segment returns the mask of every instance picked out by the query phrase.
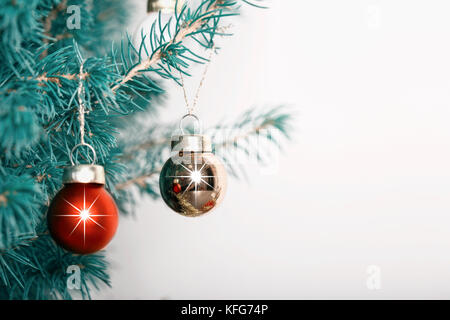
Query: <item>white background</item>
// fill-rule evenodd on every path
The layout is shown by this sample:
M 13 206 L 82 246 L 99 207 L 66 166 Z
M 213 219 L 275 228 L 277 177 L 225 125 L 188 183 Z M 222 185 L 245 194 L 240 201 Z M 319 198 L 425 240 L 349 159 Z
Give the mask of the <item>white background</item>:
M 122 218 L 118 233 L 107 251 L 110 262 L 113 288 L 96 293 L 95 298 L 138 299 L 260 299 L 358 298 L 365 299 L 396 298 L 450 298 L 450 40 L 449 1 L 375 0 L 272 0 L 269 10 L 245 9 L 242 17 L 233 20 L 235 36 L 222 42 L 223 51 L 214 60 L 202 92 L 198 113 L 206 123 L 213 124 L 224 116 L 231 117 L 250 107 L 287 103 L 296 110 L 294 141 L 289 143 L 282 154 L 276 175 L 265 175 L 257 168 L 249 169 L 250 183 L 230 179 L 228 193 L 220 208 L 205 217 L 195 219 L 179 216 L 168 209 L 162 201 L 143 200 L 136 218 Z M 161 113 L 163 120 L 174 120 L 185 112 L 181 88 L 168 85 L 170 97 Z M 381 289 L 372 290 L 366 285 L 369 265 L 379 266 L 381 273 Z M 137 7 L 135 22 L 145 14 L 145 1 L 135 0 Z M 188 82 L 191 96 L 199 80 L 198 75 Z

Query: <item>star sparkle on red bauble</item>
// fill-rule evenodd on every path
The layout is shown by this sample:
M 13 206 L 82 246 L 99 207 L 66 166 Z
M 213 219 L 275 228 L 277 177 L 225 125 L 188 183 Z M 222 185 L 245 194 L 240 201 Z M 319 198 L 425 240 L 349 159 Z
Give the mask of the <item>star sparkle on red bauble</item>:
M 67 183 L 59 192 L 53 200 L 49 208 L 47 217 L 49 230 L 53 238 L 59 245 L 68 250 L 75 253 L 86 254 L 93 253 L 102 249 L 110 242 L 114 235 L 118 225 L 118 210 L 113 199 L 105 189 L 102 184 L 92 183 Z

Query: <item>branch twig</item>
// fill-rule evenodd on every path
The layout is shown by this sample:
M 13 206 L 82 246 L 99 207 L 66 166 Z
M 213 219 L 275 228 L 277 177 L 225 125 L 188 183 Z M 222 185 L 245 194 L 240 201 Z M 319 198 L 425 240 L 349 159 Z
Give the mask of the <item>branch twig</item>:
M 116 185 L 115 188 L 117 190 L 122 190 L 127 188 L 135 184 L 137 184 L 143 187 L 144 185 L 145 187 L 145 180 L 160 172 L 162 168 L 159 168 L 147 174 L 141 175 L 141 176 L 130 179 L 122 183 Z
M 68 80 L 79 80 L 79 74 L 64 74 L 53 76 L 47 77 L 47 73 L 45 73 L 34 79 L 42 83 L 49 82 L 53 82 L 61 86 L 60 79 L 60 78 L 64 78 Z M 85 71 L 82 75 L 81 73 L 81 79 L 85 79 L 90 75 L 86 72 Z
M 62 0 L 56 7 L 52 9 L 46 18 L 43 23 L 44 31 L 44 36 L 45 34 L 48 38 L 52 37 L 50 33 L 52 25 L 52 23 L 57 17 L 59 13 L 60 12 L 64 10 L 67 6 L 67 0 Z M 48 51 L 46 50 L 44 51 L 43 51 L 41 55 L 41 59 L 47 56 L 48 55 Z M 44 37 L 43 42 L 48 44 L 49 40 L 49 39 Z
M 166 43 L 165 47 L 169 46 L 173 44 L 178 43 L 182 41 L 190 34 L 200 29 L 203 24 L 207 22 L 209 18 L 215 14 L 219 4 L 221 0 L 217 0 L 215 5 L 211 6 L 210 12 L 204 15 L 193 23 L 191 24 L 187 23 L 187 26 L 181 28 L 175 37 L 167 43 Z M 157 63 L 163 56 L 163 52 L 161 48 L 156 51 L 150 57 L 144 60 L 140 63 L 131 69 L 117 84 L 112 87 L 112 91 L 115 92 L 124 84 L 131 80 L 141 72 L 148 69 L 153 65 Z
M 49 231 L 44 231 L 46 232 L 39 233 L 34 236 L 34 237 L 24 240 L 20 243 L 17 244 L 13 247 L 5 249 L 1 249 L 0 251 L 0 255 L 2 255 L 12 250 L 16 250 L 27 244 L 31 243 L 39 239 L 39 237 L 50 234 L 49 233 Z
M 160 172 L 162 168 L 159 168 L 147 174 L 142 175 L 128 180 L 122 183 L 116 185 L 116 190 L 122 190 L 127 188 L 135 184 L 137 184 L 142 187 L 145 186 L 145 181 L 149 178 Z M 271 126 L 273 124 L 270 122 L 268 122 L 263 125 L 258 126 L 250 130 L 244 134 L 238 135 L 229 140 L 225 141 L 218 146 L 222 148 L 233 144 L 239 140 L 244 139 L 253 134 L 259 132 L 259 131 Z M 148 143 L 146 144 L 142 144 L 132 149 L 141 148 L 145 146 L 152 147 L 158 143 Z
M 243 134 L 235 136 L 235 137 L 229 140 L 225 141 L 219 145 L 217 146 L 221 148 L 226 147 L 235 143 L 241 139 L 244 139 L 253 134 L 257 133 L 262 130 L 273 125 L 273 122 L 269 122 L 269 121 L 262 125 L 258 126 L 254 128 Z

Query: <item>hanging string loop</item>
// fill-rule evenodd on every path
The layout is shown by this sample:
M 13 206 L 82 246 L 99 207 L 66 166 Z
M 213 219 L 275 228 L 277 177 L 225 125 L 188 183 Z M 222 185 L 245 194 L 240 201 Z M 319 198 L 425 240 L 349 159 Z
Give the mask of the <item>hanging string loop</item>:
M 83 81 L 85 77 L 84 68 L 84 64 L 85 60 L 82 60 L 80 64 L 79 78 L 79 82 L 77 92 L 79 109 L 79 113 L 78 118 L 80 125 L 80 143 L 74 146 L 71 151 L 70 156 L 71 165 L 75 165 L 73 157 L 74 153 L 77 148 L 84 146 L 88 147 L 92 151 L 93 155 L 93 160 L 91 164 L 95 164 L 97 159 L 96 152 L 92 145 L 85 142 L 85 116 L 86 110 L 84 102 L 85 90 L 84 86 Z

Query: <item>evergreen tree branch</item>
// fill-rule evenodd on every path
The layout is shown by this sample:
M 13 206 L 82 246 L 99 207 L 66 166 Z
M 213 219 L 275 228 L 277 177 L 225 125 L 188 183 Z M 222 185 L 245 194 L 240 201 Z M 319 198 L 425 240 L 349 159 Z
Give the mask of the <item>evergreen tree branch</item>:
M 218 20 L 222 16 L 226 16 L 221 14 L 222 10 L 230 9 L 236 3 L 225 0 L 205 0 L 197 9 L 197 15 L 193 15 L 191 21 L 188 17 L 184 17 L 188 20 L 183 20 L 183 13 L 187 10 L 185 5 L 179 15 L 175 14 L 178 28 L 172 40 L 163 43 L 164 37 L 163 33 L 159 39 L 154 34 L 154 30 L 156 23 L 154 24 L 150 38 L 155 38 L 156 42 L 160 42 L 159 47 L 147 58 L 141 61 L 129 70 L 122 79 L 110 89 L 115 92 L 126 83 L 130 81 L 143 72 L 150 70 L 154 66 L 158 64 L 163 59 L 170 57 L 167 56 L 176 55 L 176 48 L 171 52 L 170 47 L 179 46 L 182 41 L 189 37 L 193 37 L 198 34 L 203 33 L 211 34 L 211 41 L 217 27 Z M 204 28 L 213 18 L 217 18 L 214 28 Z M 164 33 L 170 27 L 168 23 L 163 29 L 160 25 L 160 32 Z M 204 13 L 200 13 L 203 6 L 207 8 Z M 145 39 L 142 39 L 141 50 L 145 45 L 144 43 Z M 152 40 L 149 41 L 153 44 Z
M 0 299 L 61 299 L 71 299 L 71 294 L 67 285 L 67 280 L 66 271 L 68 266 L 78 266 L 83 271 L 80 273 L 81 279 L 81 283 L 80 292 L 83 298 L 90 298 L 89 285 L 97 287 L 101 282 L 109 286 L 109 277 L 106 272 L 107 264 L 102 253 L 87 255 L 76 255 L 68 253 L 56 245 L 49 235 L 43 234 L 31 242 L 7 251 L 0 254 L 0 281 L 3 285 L 0 282 Z
M 243 142 L 247 141 L 252 137 L 257 136 L 265 130 L 277 132 L 286 138 L 290 138 L 290 134 L 293 118 L 291 113 L 282 106 L 277 106 L 262 112 L 251 109 L 238 117 L 239 121 L 235 121 L 230 124 L 225 121 L 218 125 L 207 130 L 206 133 L 210 133 L 216 151 L 225 150 L 225 155 L 235 152 L 237 150 L 242 150 L 247 153 L 253 153 L 262 152 L 265 150 L 256 150 L 250 145 L 243 145 Z M 120 191 L 135 186 L 145 189 L 149 187 L 147 181 L 154 178 L 161 172 L 165 152 L 160 150 L 169 150 L 170 138 L 161 139 L 158 136 L 151 140 L 141 143 L 128 145 L 120 159 L 127 161 L 135 161 L 139 162 L 141 157 L 146 158 L 151 158 L 148 154 L 160 155 L 158 159 L 153 158 L 153 165 L 151 171 L 146 168 L 136 171 L 136 175 L 129 177 L 115 185 L 115 190 Z M 274 135 L 270 135 L 273 144 L 279 147 L 281 146 L 280 141 L 274 139 Z M 224 136 L 218 141 L 218 136 L 225 132 L 230 132 L 235 134 Z M 152 127 L 149 132 L 145 133 L 145 136 L 154 136 L 155 133 Z M 228 164 L 229 169 L 235 173 L 235 177 L 240 175 Z M 129 139 L 125 138 L 127 145 L 131 142 Z M 136 130 L 142 132 L 141 127 Z M 159 163 L 161 165 L 154 166 L 155 163 Z
M 46 37 L 43 38 L 44 45 L 49 43 L 49 39 L 54 38 L 50 33 L 52 26 L 53 21 L 57 18 L 59 13 L 65 9 L 67 8 L 67 0 L 63 0 L 54 8 L 53 8 L 45 18 L 43 23 L 43 27 L 44 27 L 43 33 Z M 48 50 L 46 49 L 41 53 L 41 58 L 45 58 L 48 54 Z M 58 39 L 57 36 L 56 39 Z
M 136 185 L 143 194 L 158 197 L 157 177 L 166 158 L 164 154 L 169 149 L 169 127 L 154 123 L 155 138 L 142 142 L 142 131 L 135 137 L 117 135 L 119 131 L 134 128 L 136 122 L 127 122 L 131 114 L 144 110 L 153 111 L 156 107 L 154 101 L 163 91 L 158 84 L 148 76 L 149 72 L 176 81 L 180 71 L 188 75 L 189 63 L 204 63 L 207 59 L 187 47 L 188 39 L 204 48 L 211 48 L 214 35 L 224 35 L 219 26 L 222 18 L 237 14 L 238 0 L 202 0 L 196 8 L 185 7 L 174 15 L 174 28 L 157 22 L 138 48 L 129 41 L 122 46 L 119 53 L 104 54 L 113 34 L 121 31 L 130 5 L 129 1 L 97 0 L 90 7 L 85 0 L 4 0 L 0 10 L 0 39 L 3 44 L 0 48 L 0 180 L 0 298 L 27 298 L 31 299 L 72 298 L 67 288 L 65 271 L 68 265 L 77 265 L 83 268 L 83 284 L 81 290 L 83 297 L 89 298 L 89 289 L 99 283 L 109 283 L 106 263 L 103 254 L 83 256 L 74 255 L 58 247 L 48 233 L 45 215 L 50 200 L 60 190 L 63 168 L 70 164 L 68 156 L 72 147 L 80 142 L 80 128 L 78 120 L 78 100 L 76 96 L 78 82 L 82 80 L 86 91 L 86 141 L 95 147 L 98 157 L 98 163 L 105 166 L 106 174 L 106 187 L 113 195 L 122 214 L 127 214 L 137 200 L 130 187 Z M 66 23 L 68 16 L 64 9 L 70 5 L 78 5 L 81 11 L 81 29 L 68 30 Z M 85 74 L 79 75 L 81 57 L 74 42 L 83 50 Z M 89 162 L 91 154 L 82 149 L 79 153 L 79 160 Z
M 51 82 L 55 83 L 59 86 L 63 85 L 62 84 L 60 79 L 63 78 L 67 80 L 75 80 L 79 81 L 80 79 L 84 80 L 85 79 L 89 76 L 89 72 L 84 72 L 81 74 L 82 75 L 73 73 L 74 74 L 60 74 L 51 76 L 47 76 L 47 73 L 40 75 L 33 80 L 35 80 L 41 83 L 42 83 L 43 86 L 45 82 Z M 33 78 L 28 78 L 29 81 Z
M 162 168 L 159 168 L 149 173 L 143 174 L 137 177 L 127 180 L 124 182 L 117 184 L 115 187 L 116 190 L 121 190 L 125 189 L 134 185 L 139 185 L 140 187 L 144 187 L 147 179 L 155 176 L 155 175 L 159 174 Z

